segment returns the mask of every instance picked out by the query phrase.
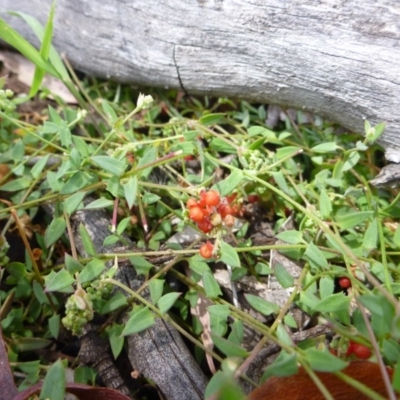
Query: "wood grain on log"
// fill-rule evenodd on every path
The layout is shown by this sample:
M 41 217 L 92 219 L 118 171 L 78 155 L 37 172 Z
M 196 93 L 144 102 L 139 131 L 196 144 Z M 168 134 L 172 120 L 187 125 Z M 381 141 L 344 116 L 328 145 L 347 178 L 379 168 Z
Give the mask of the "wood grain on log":
M 362 133 L 365 118 L 373 124 L 386 121 L 387 129 L 381 141 L 382 145 L 400 148 L 399 128 L 400 78 L 398 67 L 400 63 L 400 6 L 396 0 L 289 0 L 207 0 L 165 1 L 113 0 L 101 2 L 94 0 L 58 0 L 56 13 L 54 45 L 79 69 L 94 75 L 142 85 L 179 88 L 182 84 L 189 93 L 229 96 L 310 111 L 333 120 L 350 129 Z M 34 42 L 34 35 L 22 20 L 4 14 L 9 10 L 20 11 L 31 14 L 45 23 L 52 0 L 0 0 L 0 15 L 26 37 Z

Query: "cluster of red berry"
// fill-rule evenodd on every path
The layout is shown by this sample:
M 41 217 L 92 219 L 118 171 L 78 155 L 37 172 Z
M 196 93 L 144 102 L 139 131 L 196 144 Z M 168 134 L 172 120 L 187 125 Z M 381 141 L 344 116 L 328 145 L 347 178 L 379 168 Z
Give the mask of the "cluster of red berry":
M 234 199 L 230 196 L 221 199 L 220 194 L 214 190 L 207 191 L 201 191 L 199 200 L 198 201 L 192 198 L 187 201 L 187 207 L 189 211 L 189 218 L 196 223 L 198 228 L 205 233 L 209 233 L 214 227 L 219 225 L 223 222 L 227 227 L 232 227 L 234 223 L 234 216 L 238 214 L 239 209 L 239 205 L 235 204 L 231 204 Z
M 187 201 L 187 206 L 189 213 L 189 217 L 203 233 L 209 233 L 213 228 L 222 224 L 223 223 L 228 227 L 232 227 L 234 224 L 234 216 L 239 215 L 240 205 L 236 204 L 232 204 L 235 199 L 236 195 L 229 196 L 222 198 L 218 192 L 214 190 L 203 191 L 200 192 L 200 199 L 198 200 L 191 198 Z M 200 248 L 200 254 L 205 258 L 212 258 L 213 246 L 209 241 Z

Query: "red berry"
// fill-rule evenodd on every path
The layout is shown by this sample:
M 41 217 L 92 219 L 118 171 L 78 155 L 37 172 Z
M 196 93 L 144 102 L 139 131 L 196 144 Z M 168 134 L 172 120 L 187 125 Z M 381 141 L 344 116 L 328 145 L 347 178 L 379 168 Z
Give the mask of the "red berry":
M 213 246 L 212 243 L 208 242 L 207 242 L 201 246 L 200 249 L 200 254 L 202 257 L 207 259 L 212 257 Z
M 354 351 L 355 342 L 350 341 L 348 345 L 347 351 L 346 352 L 346 356 L 348 357 L 352 355 Z
M 227 215 L 233 215 L 233 211 L 231 206 L 222 204 L 220 204 L 217 209 L 217 211 L 222 215 L 220 216 L 224 219 Z
M 339 285 L 342 289 L 347 289 L 351 287 L 351 280 L 349 278 L 345 277 L 340 277 L 338 281 Z
M 346 356 L 350 356 L 354 354 L 357 357 L 361 359 L 366 359 L 370 358 L 372 353 L 370 349 L 367 347 L 361 344 L 351 341 L 350 340 L 346 354 Z
M 186 161 L 190 161 L 195 159 L 196 158 L 192 155 L 188 155 L 184 157 L 185 162 Z
M 204 217 L 204 213 L 202 209 L 198 206 L 195 206 L 189 209 L 189 218 L 194 221 L 197 222 L 198 222 L 202 221 Z
M 205 201 L 206 205 L 210 207 L 214 206 L 218 206 L 220 202 L 220 196 L 218 192 L 214 190 L 209 190 L 209 191 L 205 193 Z
M 203 220 L 197 223 L 198 228 L 204 233 L 209 233 L 213 229 L 213 225 L 211 223 L 209 218 L 204 218 Z
M 186 204 L 187 208 L 189 209 L 193 207 L 198 206 L 198 202 L 195 199 L 191 198 L 189 199 L 188 200 Z
M 248 202 L 251 203 L 257 203 L 260 199 L 258 195 L 257 195 L 251 194 L 253 195 L 248 195 Z

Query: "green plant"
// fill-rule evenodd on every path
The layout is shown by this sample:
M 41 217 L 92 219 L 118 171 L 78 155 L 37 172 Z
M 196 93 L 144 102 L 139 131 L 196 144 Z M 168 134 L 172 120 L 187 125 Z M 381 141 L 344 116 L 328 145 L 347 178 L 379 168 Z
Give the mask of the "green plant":
M 372 349 L 377 361 L 393 367 L 399 375 L 399 274 L 400 236 L 398 195 L 394 191 L 372 188 L 367 181 L 377 174 L 381 150 L 375 143 L 383 131 L 384 124 L 373 127 L 366 123 L 364 137 L 352 133 L 336 134 L 334 125 L 325 121 L 313 125 L 295 124 L 287 118 L 284 126 L 274 132 L 265 126 L 266 107 L 225 100 L 197 99 L 175 103 L 175 92 L 153 92 L 148 97 L 110 82 L 87 81 L 79 84 L 83 92 L 79 94 L 51 45 L 52 14 L 43 37 L 42 51 L 35 50 L 10 29 L 0 35 L 37 65 L 37 73 L 32 86 L 31 97 L 39 90 L 43 70 L 64 81 L 79 98 L 81 109 L 56 104 L 43 111 L 47 118 L 38 126 L 23 122 L 15 109 L 17 102 L 8 91 L 1 91 L 0 162 L 11 170 L 2 178 L 0 189 L 7 197 L 0 203 L 0 218 L 5 221 L 1 239 L 2 285 L 0 289 L 2 327 L 15 368 L 27 371 L 23 352 L 45 347 L 60 334 L 63 325 L 75 334 L 97 313 L 111 317 L 129 304 L 131 311 L 125 327 L 112 323 L 106 330 L 116 358 L 122 349 L 124 337 L 152 326 L 156 318 L 166 318 L 203 351 L 209 351 L 223 366 L 211 380 L 207 394 L 232 388 L 227 383 L 243 373 L 249 363 L 267 341 L 277 343 L 282 349 L 280 355 L 267 369 L 264 377 L 296 373 L 298 363 L 310 374 L 327 398 L 329 394 L 313 371 L 338 372 L 347 365 L 347 361 L 330 353 L 318 340 L 307 340 L 294 346 L 289 331 L 300 328 L 288 312 L 294 304 L 333 330 L 339 356 L 346 355 L 342 348 L 356 338 L 358 349 Z M 283 288 L 294 288 L 282 306 L 249 293 L 245 298 L 253 310 L 272 319 L 269 325 L 264 324 L 225 299 L 213 272 L 215 259 L 226 265 L 233 282 L 247 276 L 273 275 Z M 110 230 L 102 245 L 107 248 L 129 237 L 138 245 L 136 251 L 126 249 L 118 253 L 97 254 L 84 230 L 80 231 L 88 258 L 79 257 L 74 248 L 74 236 L 70 230 L 70 218 L 78 209 L 106 209 L 111 213 Z M 105 265 L 116 257 L 129 258 L 138 275 L 144 275 L 151 295 L 149 301 L 114 279 L 115 268 Z M 200 296 L 206 296 L 213 305 L 209 308 L 211 337 L 218 352 L 212 352 L 199 341 L 197 319 L 192 327 L 189 310 Z M 7 259 L 6 233 L 16 227 L 24 241 L 27 255 L 24 262 Z M 296 280 L 281 266 L 272 266 L 265 257 L 272 249 L 303 265 L 302 273 Z M 280 242 L 255 244 L 252 233 L 257 221 L 269 222 Z M 166 241 L 188 226 L 199 229 L 198 235 L 183 247 Z M 37 380 L 48 367 L 38 360 L 20 384 L 22 388 Z M 242 346 L 245 326 L 261 335 L 262 341 L 252 350 Z M 167 273 L 179 279 L 187 288 L 185 293 L 176 292 L 164 281 Z M 152 262 L 152 256 L 172 256 L 168 269 Z M 39 207 L 48 203 L 54 204 L 54 216 L 49 218 L 40 213 Z M 36 242 L 32 245 L 28 237 L 29 226 L 38 221 L 43 227 L 32 232 Z M 192 272 L 189 279 L 176 266 L 184 260 Z M 283 229 L 289 216 L 293 221 L 292 229 Z M 125 292 L 111 292 L 115 284 Z M 23 16 L 36 29 L 37 23 Z M 351 312 L 351 303 L 359 307 Z M 241 220 L 235 229 L 235 219 Z

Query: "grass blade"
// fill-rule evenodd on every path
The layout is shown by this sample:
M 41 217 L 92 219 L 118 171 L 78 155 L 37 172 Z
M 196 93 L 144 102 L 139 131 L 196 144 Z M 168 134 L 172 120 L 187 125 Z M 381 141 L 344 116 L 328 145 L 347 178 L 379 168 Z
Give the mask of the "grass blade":
M 60 78 L 59 74 L 49 62 L 45 60 L 37 50 L 17 32 L 2 19 L 0 17 L 0 38 L 20 52 L 23 55 L 37 66 L 41 68 L 51 75 Z
M 48 56 L 50 62 L 55 69 L 58 73 L 60 78 L 64 81 L 71 81 L 67 70 L 59 54 L 55 48 L 50 43 L 50 50 Z M 10 12 L 10 14 L 19 17 L 25 21 L 36 35 L 40 42 L 44 42 L 45 33 L 44 29 L 41 23 L 35 18 L 29 15 L 22 12 Z

